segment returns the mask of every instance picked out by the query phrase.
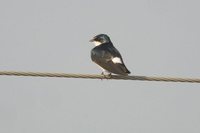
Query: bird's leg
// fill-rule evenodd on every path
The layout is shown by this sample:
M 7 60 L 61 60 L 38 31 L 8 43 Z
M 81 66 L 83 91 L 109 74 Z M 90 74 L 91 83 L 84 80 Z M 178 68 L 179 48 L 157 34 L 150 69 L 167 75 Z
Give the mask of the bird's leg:
M 101 75 L 105 77 L 104 71 L 102 71 Z M 101 78 L 101 82 L 103 79 L 104 78 Z
M 110 72 L 107 76 L 107 79 L 109 79 L 113 76 L 112 75 Z
M 112 74 L 111 73 L 105 74 L 105 71 L 102 71 L 101 75 L 104 77 L 100 80 L 106 79 L 110 79 L 112 76 Z
M 102 72 L 101 75 L 104 75 L 104 72 Z

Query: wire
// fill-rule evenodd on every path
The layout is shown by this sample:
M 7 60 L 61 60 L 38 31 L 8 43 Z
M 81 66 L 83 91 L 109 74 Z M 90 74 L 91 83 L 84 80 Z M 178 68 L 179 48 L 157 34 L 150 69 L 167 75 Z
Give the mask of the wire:
M 151 81 L 156 81 L 173 82 L 185 82 L 196 83 L 200 83 L 200 78 L 181 78 L 167 77 L 163 77 L 145 76 L 130 76 L 112 75 L 105 75 L 87 74 L 76 74 L 58 73 L 54 73 L 36 72 L 27 72 L 9 71 L 0 71 L 0 75 L 15 76 L 26 76 L 43 77 L 52 77 L 73 78 L 77 78 L 94 79 L 107 79 L 124 80 L 134 80 Z

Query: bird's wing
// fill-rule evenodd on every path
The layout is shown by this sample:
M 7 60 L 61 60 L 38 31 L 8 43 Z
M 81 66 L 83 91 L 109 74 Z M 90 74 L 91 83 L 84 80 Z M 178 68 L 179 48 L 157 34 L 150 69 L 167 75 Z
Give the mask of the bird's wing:
M 106 70 L 112 73 L 124 75 L 126 75 L 130 73 L 128 69 L 126 67 L 123 62 L 123 60 L 120 54 L 117 49 L 113 48 L 107 48 L 105 49 L 93 49 L 91 52 L 91 57 L 93 61 Z

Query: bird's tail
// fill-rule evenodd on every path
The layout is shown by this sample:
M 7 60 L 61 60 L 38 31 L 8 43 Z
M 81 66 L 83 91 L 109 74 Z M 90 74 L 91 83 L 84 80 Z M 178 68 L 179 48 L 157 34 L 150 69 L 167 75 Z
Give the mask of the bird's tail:
M 127 75 L 131 73 L 126 67 L 124 64 L 123 67 L 124 75 Z
M 126 73 L 128 74 L 132 73 L 127 69 Z

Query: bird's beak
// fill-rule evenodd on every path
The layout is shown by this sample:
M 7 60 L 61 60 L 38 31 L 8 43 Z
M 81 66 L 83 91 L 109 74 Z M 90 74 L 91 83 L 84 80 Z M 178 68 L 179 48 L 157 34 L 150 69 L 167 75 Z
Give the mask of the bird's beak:
M 94 41 L 94 37 L 93 39 L 89 40 L 89 42 L 93 42 Z

